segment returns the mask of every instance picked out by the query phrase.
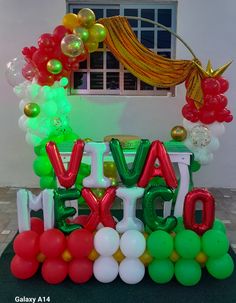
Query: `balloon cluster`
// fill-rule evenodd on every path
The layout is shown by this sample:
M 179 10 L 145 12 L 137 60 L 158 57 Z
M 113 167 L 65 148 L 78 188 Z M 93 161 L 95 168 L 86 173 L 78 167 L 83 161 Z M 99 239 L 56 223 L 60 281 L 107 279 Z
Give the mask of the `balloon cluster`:
M 62 25 L 57 26 L 53 31 L 53 33 L 45 33 L 40 36 L 38 40 L 38 47 L 23 47 L 22 54 L 24 55 L 27 65 L 22 69 L 22 73 L 25 78 L 30 81 L 35 77 L 39 85 L 46 85 L 51 86 L 55 81 L 59 81 L 63 77 L 69 77 L 71 72 L 79 69 L 80 62 L 86 60 L 88 53 L 92 53 L 98 49 L 98 44 L 104 40 L 106 36 L 106 28 L 101 24 L 95 23 L 96 19 L 94 12 L 88 8 L 84 8 L 79 11 L 77 15 L 72 13 L 66 14 L 63 18 Z M 36 69 L 38 73 L 32 73 L 32 66 Z
M 201 267 L 206 267 L 209 273 L 216 279 L 224 279 L 228 277 L 232 274 L 234 268 L 234 264 L 231 256 L 227 253 L 229 248 L 229 242 L 226 235 L 222 230 L 223 223 L 216 219 L 213 229 L 207 230 L 201 238 L 199 235 L 191 230 L 185 229 L 183 225 L 181 224 L 182 218 L 178 218 L 179 224 L 173 233 L 169 234 L 164 231 L 155 231 L 147 238 L 147 250 L 153 258 L 153 260 L 148 266 L 148 271 L 151 278 L 155 283 L 163 284 L 168 282 L 175 276 L 178 282 L 185 286 L 192 286 L 196 284 L 200 281 L 202 273 Z
M 225 127 L 223 123 L 215 122 L 209 125 L 204 125 L 199 122 L 193 123 L 185 119 L 184 118 L 183 124 L 187 131 L 188 135 L 184 143 L 194 154 L 195 160 L 204 165 L 212 161 L 214 156 L 213 153 L 219 148 L 220 144 L 219 138 L 223 135 L 225 131 Z
M 215 77 L 210 77 L 203 79 L 201 84 L 202 86 L 204 104 L 201 108 L 197 109 L 192 98 L 186 97 L 187 104 L 182 108 L 183 117 L 189 121 L 194 123 L 199 121 L 204 124 L 211 124 L 215 122 L 221 122 L 219 123 L 225 122 L 229 123 L 234 119 L 230 111 L 226 107 L 228 102 L 227 97 L 223 94 L 229 89 L 229 84 L 227 80 L 221 77 L 213 78 Z M 186 82 L 186 86 L 188 86 L 188 82 Z
M 37 226 L 36 231 L 24 231 L 15 238 L 13 247 L 16 255 L 14 257 L 11 262 L 11 271 L 14 276 L 20 279 L 27 279 L 33 276 L 38 270 L 40 263 L 42 263 L 41 272 L 45 281 L 51 284 L 56 284 L 60 283 L 69 275 L 70 279 L 75 283 L 85 283 L 92 277 L 93 271 L 93 262 L 88 257 L 93 249 L 93 234 L 84 229 L 74 231 L 67 239 L 61 231 L 57 229 L 52 229 L 42 232 Z
M 37 218 L 31 218 L 31 230 L 20 233 L 15 239 L 13 246 L 15 255 L 11 262 L 11 270 L 13 275 L 20 279 L 27 279 L 35 275 L 42 262 L 41 273 L 45 281 L 50 284 L 60 284 L 68 275 L 74 283 L 80 284 L 86 282 L 94 275 L 97 280 L 103 283 L 108 283 L 114 281 L 118 275 L 127 284 L 137 284 L 143 279 L 145 272 L 145 266 L 148 266 L 148 274 L 155 283 L 162 284 L 169 282 L 175 276 L 178 282 L 186 286 L 193 286 L 200 281 L 202 273 L 201 267 L 205 267 L 212 276 L 217 279 L 225 279 L 232 274 L 234 266 L 232 258 L 228 253 L 229 242 L 225 233 L 225 226 L 221 221 L 216 219 L 212 229 L 206 231 L 202 237 L 193 231 L 184 228 L 182 217 L 178 217 L 178 226 L 170 233 L 160 230 L 152 232 L 149 236 L 136 230 L 129 230 L 119 236 L 117 231 L 109 227 L 101 228 L 94 234 L 84 229 L 75 230 L 67 238 L 59 229 L 50 229 L 43 232 L 43 221 Z M 80 224 L 82 219 L 81 215 Z

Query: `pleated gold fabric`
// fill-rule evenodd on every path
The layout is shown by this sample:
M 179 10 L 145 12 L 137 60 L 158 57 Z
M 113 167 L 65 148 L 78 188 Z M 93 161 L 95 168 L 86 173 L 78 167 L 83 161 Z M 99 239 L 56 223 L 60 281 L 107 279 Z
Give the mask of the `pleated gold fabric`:
M 187 91 L 187 96 L 193 99 L 197 108 L 201 107 L 203 103 L 203 96 L 201 88 L 201 75 L 198 68 L 195 64 L 195 62 L 200 63 L 197 59 L 189 60 L 174 60 L 163 57 L 151 51 L 139 42 L 128 22 L 127 18 L 119 16 L 114 17 L 99 19 L 98 22 L 103 24 L 107 30 L 107 36 L 105 42 L 108 47 L 118 61 L 124 65 L 126 69 L 130 71 L 131 73 L 144 82 L 150 85 L 165 88 L 177 85 L 187 80 L 188 84 Z

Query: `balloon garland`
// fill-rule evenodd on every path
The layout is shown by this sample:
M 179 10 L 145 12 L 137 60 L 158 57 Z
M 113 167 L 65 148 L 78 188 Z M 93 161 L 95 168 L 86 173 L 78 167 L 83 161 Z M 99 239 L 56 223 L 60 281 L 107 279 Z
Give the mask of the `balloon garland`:
M 96 22 L 96 18 L 94 12 L 88 8 L 80 9 L 79 14 L 66 14 L 63 18 L 62 25 L 56 26 L 52 33 L 45 33 L 40 36 L 38 40 L 38 46 L 24 47 L 22 50 L 23 57 L 15 58 L 7 64 L 6 76 L 10 85 L 14 87 L 14 93 L 21 99 L 19 106 L 22 115 L 19 119 L 19 126 L 26 134 L 25 138 L 27 143 L 33 146 L 37 157 L 32 165 L 35 173 L 40 179 L 40 186 L 42 189 L 49 188 L 56 188 L 56 180 L 45 149 L 46 142 L 52 141 L 59 143 L 76 140 L 80 137 L 72 131 L 69 121 L 69 115 L 71 111 L 71 105 L 68 99 L 66 90 L 71 72 L 79 69 L 79 64 L 87 59 L 88 54 L 96 51 L 98 47 L 98 43 L 103 41 L 106 36 L 106 30 L 104 26 Z M 83 178 L 89 174 L 89 165 L 83 164 Z M 81 180 L 77 179 L 77 187 L 81 187 Z

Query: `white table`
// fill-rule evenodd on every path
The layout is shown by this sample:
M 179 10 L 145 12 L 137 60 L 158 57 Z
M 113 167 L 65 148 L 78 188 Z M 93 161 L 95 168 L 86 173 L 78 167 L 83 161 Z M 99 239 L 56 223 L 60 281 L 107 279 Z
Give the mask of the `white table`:
M 175 205 L 174 216 L 179 217 L 177 216 L 182 216 L 183 212 L 183 208 L 185 196 L 188 192 L 190 179 L 189 171 L 188 167 L 190 163 L 192 152 L 168 152 L 172 163 L 177 163 L 180 176 L 180 180 L 179 189 Z M 127 163 L 132 163 L 134 159 L 136 152 L 135 150 L 125 150 L 124 153 Z M 163 216 L 166 217 L 170 215 L 172 206 L 172 201 L 166 201 L 164 204 Z M 63 151 L 64 152 L 60 152 L 66 169 L 70 160 L 71 152 L 67 152 Z M 91 164 L 91 157 L 85 153 L 83 154 L 82 162 L 87 164 Z M 114 161 L 111 153 L 104 156 L 104 161 Z M 73 207 L 77 206 L 75 204 Z

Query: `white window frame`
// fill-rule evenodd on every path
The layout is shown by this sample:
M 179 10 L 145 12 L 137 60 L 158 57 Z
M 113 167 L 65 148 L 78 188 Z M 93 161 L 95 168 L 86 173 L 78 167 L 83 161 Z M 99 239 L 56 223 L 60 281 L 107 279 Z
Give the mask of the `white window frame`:
M 87 59 L 87 69 L 79 69 L 78 72 L 87 72 L 87 89 L 74 89 L 72 84 L 68 92 L 71 95 L 103 95 L 138 96 L 175 96 L 175 87 L 171 87 L 170 89 L 161 89 L 155 86 L 153 90 L 140 90 L 140 80 L 137 79 L 137 90 L 124 90 L 124 73 L 129 73 L 129 71 L 125 71 L 124 66 L 120 63 L 120 69 L 106 69 L 106 48 L 104 44 L 104 48 L 98 49 L 98 52 L 103 52 L 103 69 L 90 69 L 90 55 Z M 138 16 L 141 17 L 141 9 L 155 9 L 155 20 L 157 20 L 157 9 L 172 9 L 172 23 L 171 30 L 175 32 L 176 31 L 177 17 L 177 1 L 157 1 L 150 3 L 145 3 L 138 1 L 131 1 L 127 2 L 121 1 L 118 4 L 117 1 L 113 1 L 109 4 L 105 4 L 106 0 L 102 1 L 96 1 L 96 5 L 94 1 L 84 1 L 80 3 L 75 0 L 66 0 L 67 4 L 67 12 L 73 12 L 73 10 L 84 7 L 88 7 L 92 9 L 104 9 L 105 11 L 104 17 L 106 17 L 106 9 L 120 9 L 120 16 L 124 15 L 124 9 L 138 9 Z M 154 49 L 151 49 L 155 52 L 171 52 L 171 58 L 174 59 L 176 52 L 176 38 L 171 34 L 171 48 L 165 49 L 157 49 L 157 32 L 164 30 L 157 26 L 151 27 L 141 27 L 141 21 L 138 21 L 138 27 L 132 27 L 134 31 L 138 31 L 138 38 L 141 42 L 141 31 L 154 31 Z M 106 72 L 119 72 L 119 80 L 120 78 L 119 89 L 113 89 L 115 90 L 106 89 Z M 90 72 L 99 72 L 103 73 L 103 89 L 90 89 Z M 73 85 L 74 81 L 73 74 L 72 72 L 71 82 Z

